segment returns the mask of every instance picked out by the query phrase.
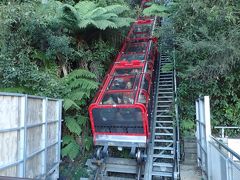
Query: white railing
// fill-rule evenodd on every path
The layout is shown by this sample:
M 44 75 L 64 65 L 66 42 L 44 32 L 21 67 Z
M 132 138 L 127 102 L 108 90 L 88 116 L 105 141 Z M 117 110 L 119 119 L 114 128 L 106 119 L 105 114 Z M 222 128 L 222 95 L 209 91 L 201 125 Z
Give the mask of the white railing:
M 240 162 L 240 155 L 235 152 L 232 150 L 230 148 L 220 141 L 213 137 L 211 137 L 211 139 L 209 143 L 210 153 L 208 156 L 210 157 L 211 161 L 210 167 L 211 175 L 208 179 L 215 180 L 239 180 L 240 176 L 240 165 L 236 162 Z M 233 158 L 237 159 L 237 161 L 232 160 L 234 159 Z
M 201 168 L 203 177 L 204 179 L 215 180 L 240 180 L 240 155 L 235 152 L 222 142 L 211 136 L 210 113 L 210 107 L 209 96 L 199 98 L 196 102 L 196 121 L 197 125 L 196 128 L 197 144 L 198 162 L 198 166 Z
M 201 97 L 196 100 L 196 126 L 197 146 L 197 154 L 198 166 L 201 167 L 203 173 L 203 177 L 207 177 L 207 176 L 209 173 L 209 167 L 208 165 L 210 160 L 207 155 L 209 150 L 208 144 L 211 133 L 210 116 L 210 109 L 209 96 L 203 96 L 205 97 Z

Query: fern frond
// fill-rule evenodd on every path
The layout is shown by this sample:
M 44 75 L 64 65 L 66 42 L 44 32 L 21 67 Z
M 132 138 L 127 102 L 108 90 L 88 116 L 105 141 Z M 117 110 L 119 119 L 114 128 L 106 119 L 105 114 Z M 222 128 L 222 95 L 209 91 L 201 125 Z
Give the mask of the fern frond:
M 69 131 L 77 135 L 80 135 L 82 131 L 82 129 L 78 123 L 75 119 L 70 117 L 66 117 L 65 119 L 65 123 Z
M 106 13 L 100 16 L 95 17 L 94 19 L 95 21 L 105 19 L 110 19 L 116 17 L 114 18 L 118 18 L 118 16 L 116 14 L 112 13 Z
M 74 7 L 74 9 L 75 7 L 81 17 L 85 16 L 85 14 L 86 14 L 90 11 L 92 11 L 97 8 L 97 4 L 93 3 L 95 2 L 87 1 L 81 1 L 77 3 Z
M 74 100 L 72 101 L 81 100 L 84 96 L 88 97 L 90 93 L 88 92 L 86 92 L 82 91 L 78 89 L 73 92 L 71 91 L 72 92 L 68 95 L 69 99 Z
M 77 78 L 79 79 L 76 79 L 70 82 L 72 83 L 69 83 L 69 88 L 73 89 L 78 88 L 80 88 L 84 90 L 93 90 L 98 88 L 98 83 L 94 81 L 86 79 L 81 78 Z
M 96 21 L 93 22 L 94 26 L 95 26 L 100 29 L 103 30 L 104 30 L 109 27 L 110 28 L 114 29 L 118 28 L 118 25 L 115 23 L 108 20 L 103 20 L 105 19 Z
M 78 23 L 77 26 L 81 29 L 83 29 L 87 27 L 87 26 L 92 24 L 93 22 L 93 20 L 89 19 L 82 19 L 84 20 L 80 20 L 82 21 Z
M 63 107 L 66 111 L 72 107 L 74 107 L 78 109 L 80 109 L 80 107 L 72 100 L 68 98 L 65 98 L 63 103 Z
M 79 70 L 75 70 L 68 74 L 69 75 L 65 78 L 70 79 L 83 78 L 96 79 L 96 75 L 93 73 L 87 70 L 83 69 L 77 69 Z
M 65 4 L 67 5 L 63 5 L 62 9 L 62 13 L 61 13 L 62 15 L 60 17 L 60 21 L 69 26 L 76 25 L 77 23 L 78 21 L 79 23 L 81 16 L 80 18 L 79 14 L 73 6 L 69 5 Z
M 79 115 L 78 117 L 77 115 L 77 120 L 78 124 L 82 125 L 82 126 L 86 125 L 86 124 L 88 121 L 88 117 Z
M 105 8 L 99 7 L 95 9 L 94 10 L 89 12 L 86 14 L 85 15 L 85 19 L 89 19 L 87 18 L 92 19 L 96 19 L 94 18 L 99 17 L 107 13 L 107 10 Z
M 63 140 L 62 144 L 63 146 L 75 141 L 73 137 L 69 135 L 64 135 L 66 136 L 63 136 L 62 140 Z
M 106 9 L 108 13 L 113 13 L 118 15 L 124 12 L 124 11 L 128 11 L 130 9 L 126 6 L 118 5 L 109 5 L 111 6 L 106 6 L 105 9 Z
M 68 157 L 72 160 L 77 157 L 77 156 L 80 151 L 80 146 L 74 141 L 72 141 L 68 144 L 61 150 L 62 156 L 70 156 Z
M 167 10 L 168 10 L 166 6 L 163 5 L 153 4 L 151 6 L 145 9 L 144 8 L 143 14 L 146 16 L 150 16 L 155 15 L 159 16 L 164 17 L 168 16 Z
M 135 20 L 131 18 L 118 18 L 120 17 L 116 18 L 112 17 L 114 18 L 111 18 L 111 21 L 118 25 L 118 27 L 130 26 L 131 22 L 132 22 Z

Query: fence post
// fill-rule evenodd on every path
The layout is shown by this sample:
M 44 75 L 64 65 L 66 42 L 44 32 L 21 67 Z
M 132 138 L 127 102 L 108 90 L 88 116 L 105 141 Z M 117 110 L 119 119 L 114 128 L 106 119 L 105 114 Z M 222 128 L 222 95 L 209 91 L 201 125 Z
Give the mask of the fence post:
M 198 165 L 203 171 L 206 176 L 204 177 L 210 180 L 211 180 L 211 158 L 210 154 L 211 152 L 209 143 L 210 141 L 211 133 L 210 114 L 210 103 L 209 96 L 203 96 L 205 97 L 201 97 L 196 100 L 196 131 L 197 145 L 198 161 Z
M 209 145 L 211 133 L 211 129 L 210 114 L 210 103 L 209 96 L 204 96 L 204 114 L 206 133 L 206 138 L 207 154 L 207 167 L 208 175 L 208 179 L 211 180 L 211 164 L 210 147 Z
M 200 161 L 201 157 L 200 157 L 201 155 L 201 151 L 200 146 L 199 142 L 200 144 L 200 139 L 201 135 L 200 134 L 199 119 L 199 110 L 198 112 L 199 106 L 199 100 L 196 100 L 195 104 L 196 106 L 196 132 L 197 148 L 197 159 L 198 167 L 201 167 L 201 163 Z

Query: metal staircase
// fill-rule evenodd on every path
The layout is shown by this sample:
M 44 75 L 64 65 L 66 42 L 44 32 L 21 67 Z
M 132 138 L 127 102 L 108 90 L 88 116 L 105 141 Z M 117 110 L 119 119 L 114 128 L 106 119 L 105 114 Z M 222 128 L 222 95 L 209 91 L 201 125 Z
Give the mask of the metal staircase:
M 145 179 L 151 180 L 152 179 L 179 179 L 178 150 L 178 126 L 176 122 L 175 105 L 175 72 L 173 66 L 173 64 L 168 55 L 162 53 L 160 56 L 157 72 L 155 99 L 153 115 L 152 130 L 152 138 L 149 146 L 148 153 L 147 166 L 145 173 Z

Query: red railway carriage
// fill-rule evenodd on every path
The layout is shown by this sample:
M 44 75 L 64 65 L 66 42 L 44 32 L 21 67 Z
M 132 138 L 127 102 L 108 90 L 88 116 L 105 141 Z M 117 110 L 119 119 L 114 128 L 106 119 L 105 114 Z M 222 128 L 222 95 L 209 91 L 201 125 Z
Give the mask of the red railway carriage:
M 153 65 L 155 58 L 153 54 L 147 62 L 136 59 L 132 62 L 116 62 L 107 76 L 102 88 L 97 96 L 98 96 L 90 106 L 89 111 L 94 141 L 95 145 L 107 146 L 136 147 L 146 147 L 147 142 L 149 135 L 149 127 L 148 110 L 151 88 L 151 82 L 153 69 Z M 149 52 L 148 54 L 154 53 L 155 49 L 151 48 L 153 52 Z
M 95 102 L 91 104 L 89 109 L 93 135 L 94 137 L 94 145 L 102 145 L 128 147 L 136 146 L 137 147 L 146 147 L 147 139 L 149 135 L 149 126 L 147 109 L 148 109 L 149 98 L 151 82 L 151 74 L 147 73 L 142 73 L 141 71 L 143 67 L 133 68 L 127 67 L 122 68 L 116 68 L 113 75 L 109 75 L 106 80 L 104 85 L 98 97 Z
M 94 138 L 94 144 L 97 145 L 106 147 L 110 146 L 127 147 L 131 147 L 131 153 L 133 148 L 146 148 L 150 133 L 149 130 L 149 117 L 148 110 L 150 103 L 151 86 L 152 82 L 153 67 L 157 51 L 155 38 L 152 37 L 156 19 L 146 18 L 146 19 L 137 21 L 132 25 L 127 37 L 114 63 L 110 69 L 92 103 L 89 108 L 89 113 L 93 136 Z

